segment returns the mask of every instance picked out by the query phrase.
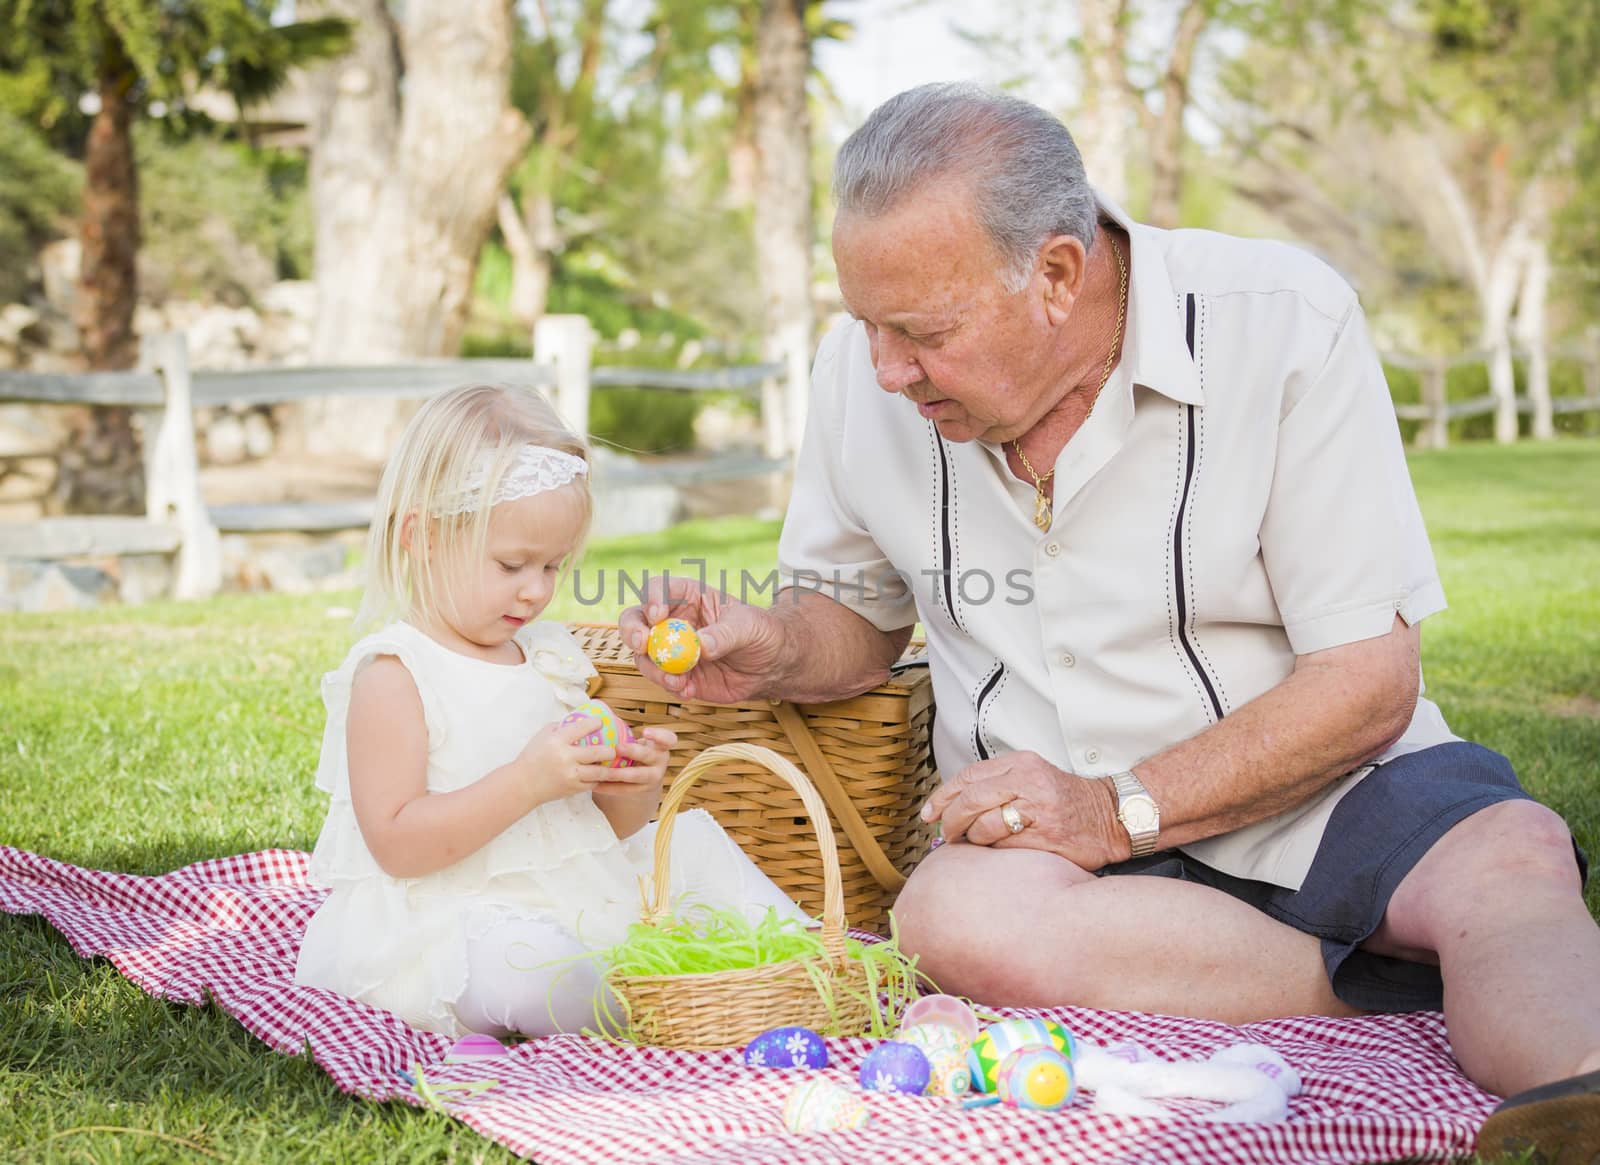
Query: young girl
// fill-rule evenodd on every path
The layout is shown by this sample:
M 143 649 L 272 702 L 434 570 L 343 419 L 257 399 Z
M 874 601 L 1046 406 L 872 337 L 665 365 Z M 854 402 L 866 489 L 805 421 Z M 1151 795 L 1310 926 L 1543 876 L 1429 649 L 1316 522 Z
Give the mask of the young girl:
M 296 969 L 297 983 L 331 989 L 392 1011 L 414 1027 L 437 1032 L 542 1035 L 592 1025 L 601 970 L 585 952 L 615 944 L 640 914 L 642 881 L 651 871 L 652 818 L 675 735 L 659 727 L 616 749 L 579 743 L 599 721 L 560 722 L 585 696 L 593 666 L 562 624 L 537 622 L 584 542 L 591 514 L 586 450 L 540 395 L 510 388 L 468 385 L 429 400 L 410 423 L 383 477 L 369 540 L 369 577 L 363 617 L 396 620 L 360 641 L 322 684 L 327 720 L 316 784 L 332 798 L 311 862 L 312 878 L 332 891 L 307 928 Z M 786 917 L 804 917 L 702 810 L 677 817 L 671 864 L 676 898 L 742 910 L 755 922 L 772 906 Z

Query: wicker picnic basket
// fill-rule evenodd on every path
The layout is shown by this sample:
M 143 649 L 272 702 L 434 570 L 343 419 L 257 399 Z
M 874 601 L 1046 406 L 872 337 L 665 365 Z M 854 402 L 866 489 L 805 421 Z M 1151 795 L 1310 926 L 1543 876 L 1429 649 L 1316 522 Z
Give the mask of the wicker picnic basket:
M 615 625 L 575 624 L 570 627 L 601 674 L 595 694 L 632 725 L 667 725 L 680 735 L 669 779 L 681 769 L 685 758 L 718 744 L 741 742 L 766 747 L 802 769 L 822 796 L 833 822 L 847 916 L 855 926 L 887 934 L 889 909 L 909 870 L 928 852 L 933 827 L 920 821 L 916 811 L 939 782 L 931 752 L 932 689 L 921 643 L 908 648 L 888 682 L 851 699 L 815 705 L 762 701 L 725 705 L 683 700 L 641 677 Z M 775 786 L 756 762 L 732 758 L 696 785 L 689 804 L 707 809 L 771 879 L 814 916 L 823 909 L 823 889 L 810 820 L 787 787 Z
M 815 826 L 814 849 L 820 856 L 824 888 L 821 933 L 826 966 L 810 969 L 799 959 L 710 973 L 643 976 L 609 973 L 606 980 L 620 1000 L 632 1038 L 639 1043 L 689 1050 L 703 1050 L 743 1045 L 762 1032 L 777 1026 L 801 1025 L 825 1034 L 859 1035 L 871 1024 L 871 1002 L 862 961 L 846 957 L 844 900 L 838 857 L 826 807 L 812 783 L 790 762 L 767 748 L 742 743 L 713 746 L 685 764 L 663 800 L 654 842 L 652 895 L 641 916 L 645 925 L 657 924 L 670 918 L 670 849 L 675 817 L 691 788 L 704 776 L 732 763 L 774 776 L 800 799 Z M 815 972 L 827 977 L 834 989 L 831 1009 L 812 977 Z

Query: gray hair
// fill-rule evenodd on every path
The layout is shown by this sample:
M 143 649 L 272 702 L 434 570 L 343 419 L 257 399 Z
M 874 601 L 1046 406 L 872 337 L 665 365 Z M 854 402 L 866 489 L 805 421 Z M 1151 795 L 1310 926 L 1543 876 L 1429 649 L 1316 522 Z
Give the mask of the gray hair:
M 1005 263 L 1001 278 L 1011 290 L 1018 290 L 1029 278 L 1039 245 L 1052 236 L 1068 233 L 1092 247 L 1098 212 L 1078 148 L 1063 123 L 1030 102 L 965 83 L 933 83 L 913 88 L 885 101 L 842 145 L 834 162 L 833 195 L 839 212 L 870 217 L 890 211 L 934 179 L 953 177 L 971 188 L 976 216 Z

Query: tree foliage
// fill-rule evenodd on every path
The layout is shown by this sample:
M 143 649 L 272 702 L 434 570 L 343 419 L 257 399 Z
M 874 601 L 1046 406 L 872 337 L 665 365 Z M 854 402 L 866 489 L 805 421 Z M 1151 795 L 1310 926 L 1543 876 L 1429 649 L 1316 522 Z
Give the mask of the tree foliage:
M 282 278 L 306 279 L 311 275 L 311 227 L 303 157 L 271 148 L 259 149 L 210 134 L 174 134 L 156 123 L 134 129 L 141 174 L 141 283 L 144 297 L 157 302 L 172 297 L 195 299 L 217 298 L 236 305 L 250 302 L 267 284 Z
M 190 115 L 184 103 L 197 89 L 209 86 L 231 94 L 242 109 L 270 95 L 298 63 L 344 51 L 350 31 L 342 21 L 323 20 L 281 24 L 273 20 L 280 5 L 273 0 L 0 0 L 0 106 L 37 123 L 59 144 L 81 145 L 87 127 L 81 99 L 98 88 L 109 62 L 117 62 L 127 75 L 127 97 L 142 113 L 181 122 Z
M 26 288 L 28 270 L 40 245 L 70 231 L 70 222 L 62 210 L 76 203 L 81 182 L 81 169 L 50 147 L 41 135 L 17 117 L 0 110 L 0 303 L 20 299 Z

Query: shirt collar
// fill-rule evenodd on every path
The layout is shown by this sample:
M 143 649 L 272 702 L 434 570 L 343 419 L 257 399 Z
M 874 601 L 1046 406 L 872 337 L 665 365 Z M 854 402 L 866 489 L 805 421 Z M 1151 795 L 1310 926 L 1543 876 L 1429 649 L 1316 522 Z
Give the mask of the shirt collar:
M 1199 377 L 1185 337 L 1185 308 L 1173 287 L 1166 263 L 1162 236 L 1168 233 L 1136 222 L 1116 203 L 1096 190 L 1096 197 L 1100 212 L 1126 230 L 1130 243 L 1130 284 L 1123 358 L 1131 375 L 1130 384 L 1142 385 L 1182 403 L 1204 404 Z

